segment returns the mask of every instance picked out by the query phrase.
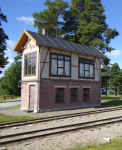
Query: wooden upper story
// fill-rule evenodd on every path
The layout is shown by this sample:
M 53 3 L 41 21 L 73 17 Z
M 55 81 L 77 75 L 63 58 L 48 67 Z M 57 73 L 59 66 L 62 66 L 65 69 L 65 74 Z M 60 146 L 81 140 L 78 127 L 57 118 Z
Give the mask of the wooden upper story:
M 87 46 L 83 47 L 84 51 L 88 53 L 82 53 L 82 47 L 80 51 L 80 43 L 78 46 L 71 42 L 72 46 L 69 41 L 67 45 L 69 45 L 70 46 L 68 50 L 58 47 L 58 48 L 43 44 L 39 44 L 34 36 L 28 32 L 29 31 L 24 30 L 21 35 L 14 48 L 14 51 L 22 52 L 22 81 L 34 80 L 38 80 L 39 76 L 39 53 L 41 50 L 40 57 L 41 55 L 40 61 L 41 59 L 40 68 L 40 78 L 46 80 L 58 80 L 87 81 L 94 81 L 99 82 L 101 74 L 100 75 L 101 63 L 100 64 L 101 57 L 106 59 L 106 56 L 96 49 L 96 53 L 95 54 L 95 49 L 90 49 Z M 50 42 L 54 43 L 52 36 Z M 76 49 L 79 49 L 79 52 L 72 49 L 75 49 L 76 46 Z M 42 40 L 46 41 L 46 40 L 41 37 Z M 59 41 L 61 46 L 61 40 Z M 45 37 L 49 38 L 48 36 Z M 65 45 L 62 46 L 66 47 Z M 70 49 L 71 46 L 71 50 Z

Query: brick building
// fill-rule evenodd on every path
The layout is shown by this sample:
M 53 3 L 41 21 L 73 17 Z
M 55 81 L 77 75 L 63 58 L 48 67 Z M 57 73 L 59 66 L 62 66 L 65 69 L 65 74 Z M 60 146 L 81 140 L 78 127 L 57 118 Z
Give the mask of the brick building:
M 105 59 L 108 57 L 101 53 L 98 49 L 75 43 L 48 36 L 48 31 L 44 28 L 42 34 L 40 34 L 33 32 L 24 30 L 20 36 L 13 50 L 22 53 L 22 64 L 21 87 L 22 87 L 21 94 L 21 110 L 31 110 L 35 112 L 41 112 L 51 110 L 75 108 L 85 107 L 100 106 L 101 104 L 101 58 Z

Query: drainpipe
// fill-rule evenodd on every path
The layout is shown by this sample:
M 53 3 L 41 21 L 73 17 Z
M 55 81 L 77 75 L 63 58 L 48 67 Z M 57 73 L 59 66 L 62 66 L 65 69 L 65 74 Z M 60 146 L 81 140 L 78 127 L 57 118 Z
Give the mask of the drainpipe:
M 38 84 L 39 82 L 38 89 L 38 112 L 40 109 L 40 77 L 41 65 L 40 67 L 41 61 L 41 53 L 44 48 L 44 44 L 43 46 L 40 51 L 40 45 L 39 48 L 40 52 L 39 53 L 39 79 Z
M 100 107 L 101 105 L 101 68 L 102 60 L 100 58 Z

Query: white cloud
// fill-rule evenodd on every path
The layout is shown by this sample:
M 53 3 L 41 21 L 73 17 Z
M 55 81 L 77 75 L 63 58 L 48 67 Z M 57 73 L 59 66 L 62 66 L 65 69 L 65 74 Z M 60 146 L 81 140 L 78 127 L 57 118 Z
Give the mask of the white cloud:
M 33 23 L 34 19 L 34 18 L 30 16 L 27 17 L 23 16 L 21 17 L 17 17 L 17 20 L 22 21 L 24 21 L 26 25 L 30 25 L 28 24 L 33 25 L 34 21 Z
M 11 40 L 8 40 L 6 41 L 8 46 L 11 48 L 13 48 L 16 42 L 15 42 Z
M 104 55 L 110 56 L 117 57 L 122 53 L 121 50 L 114 50 L 109 53 L 109 52 L 104 53 L 106 54 Z
M 14 61 L 13 59 L 8 59 L 8 63 L 9 62 L 5 67 L 6 68 L 0 68 L 1 71 L 3 71 L 0 75 L 0 78 L 4 76 L 4 71 L 8 69 L 10 66 Z
M 5 52 L 5 57 L 8 56 L 8 57 L 12 57 L 12 53 L 10 49 L 7 49 Z

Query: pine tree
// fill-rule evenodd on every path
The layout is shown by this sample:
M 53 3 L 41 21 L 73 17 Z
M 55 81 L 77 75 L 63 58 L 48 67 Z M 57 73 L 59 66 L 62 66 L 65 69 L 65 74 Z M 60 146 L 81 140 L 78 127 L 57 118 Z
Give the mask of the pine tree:
M 121 97 L 122 95 L 122 70 L 120 70 L 119 77 L 119 90 L 121 93 Z
M 7 50 L 6 47 L 6 40 L 8 40 L 8 37 L 4 32 L 3 28 L 0 28 L 0 68 L 4 68 L 5 66 L 6 64 L 7 66 L 8 60 L 7 62 L 8 58 L 9 57 L 3 57 L 5 56 L 5 52 L 3 51 Z M 7 22 L 6 17 L 7 16 L 3 15 L 3 13 L 0 13 L 0 20 Z M 0 71 L 0 75 L 2 73 L 1 69 Z M 0 25 L 1 27 L 1 23 L 0 21 Z
M 101 0 L 72 0 L 72 5 L 68 14 L 67 12 L 64 20 L 67 22 L 65 22 L 65 26 L 63 27 L 63 31 L 64 31 L 68 34 L 70 32 L 71 35 L 69 36 L 72 38 L 65 38 L 68 36 L 66 35 L 64 38 L 71 41 L 75 39 L 75 42 L 77 42 L 81 44 L 93 47 L 96 47 L 104 53 L 107 51 L 110 51 L 115 49 L 109 46 L 110 41 L 120 34 L 119 33 L 116 29 L 112 29 L 108 28 L 108 26 L 105 21 L 106 19 L 106 17 L 104 13 L 105 12 L 104 8 L 101 3 Z M 68 28 L 71 29 L 69 32 Z M 71 21 L 71 26 L 70 24 Z M 71 17 L 70 15 L 71 13 Z
M 109 62 L 111 61 L 106 59 L 106 61 L 104 61 L 103 66 L 103 68 L 101 68 L 101 87 L 105 89 L 106 89 L 106 95 L 107 97 L 107 92 L 109 85 L 109 73 L 110 69 Z
M 111 88 L 115 90 L 115 96 L 117 96 L 117 90 L 119 87 L 119 81 L 120 81 L 119 77 L 120 69 L 118 64 L 116 63 L 114 63 L 110 69 L 109 74 L 109 79 L 110 77 L 109 81 L 109 85 Z
M 79 39 L 76 33 L 78 30 L 78 22 L 80 14 L 84 11 L 84 4 L 85 0 L 71 0 L 71 6 L 69 10 L 67 11 L 65 11 L 64 18 L 63 18 L 65 22 L 63 28 L 62 26 L 62 30 L 63 30 L 65 34 L 63 38 L 65 40 L 71 41 L 72 42 L 79 43 Z
M 68 3 L 63 1 L 64 0 L 56 0 L 52 2 L 49 1 L 51 0 L 46 0 L 45 5 L 48 6 L 48 9 L 44 9 L 43 12 L 37 13 L 36 12 L 32 14 L 35 20 L 34 21 L 34 27 L 38 27 L 38 33 L 42 33 L 42 29 L 44 28 L 48 29 L 48 35 L 53 36 L 51 37 L 56 37 L 56 38 L 64 33 L 62 32 L 61 27 L 62 27 L 64 23 L 61 21 L 59 21 L 59 18 L 62 18 L 65 10 L 69 7 L 69 4 Z

